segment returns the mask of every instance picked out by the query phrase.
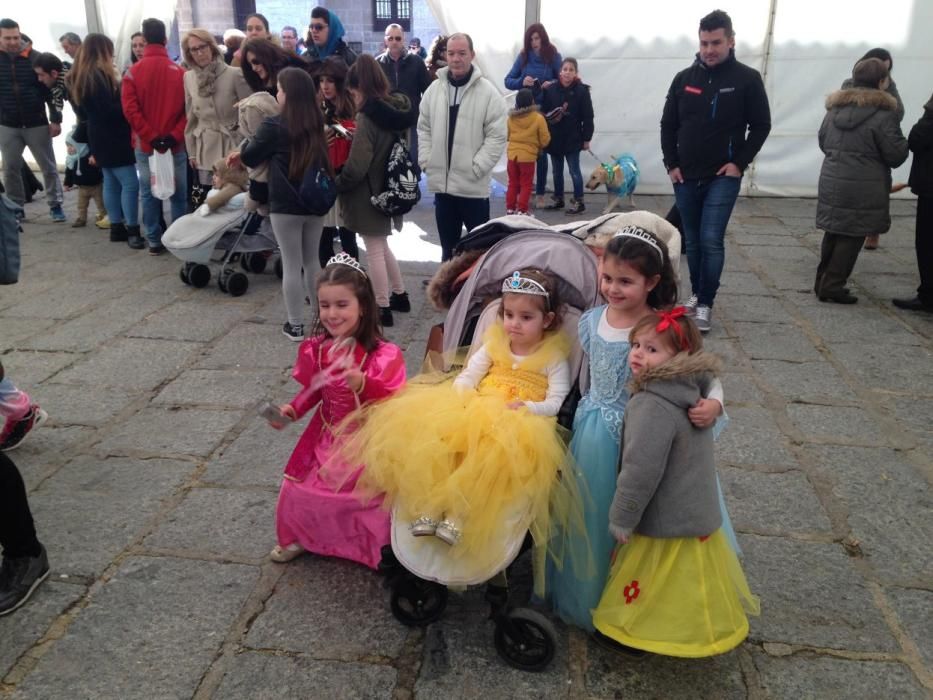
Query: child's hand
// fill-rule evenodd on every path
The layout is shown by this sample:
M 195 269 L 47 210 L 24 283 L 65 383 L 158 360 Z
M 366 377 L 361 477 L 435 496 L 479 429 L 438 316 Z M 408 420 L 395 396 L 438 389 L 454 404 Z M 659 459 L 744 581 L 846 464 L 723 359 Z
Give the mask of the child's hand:
M 294 408 L 289 404 L 285 404 L 278 407 L 279 413 L 293 422 L 297 421 L 297 415 Z M 267 421 L 272 428 L 276 430 L 282 430 L 287 424 L 267 419 Z
M 74 189 L 74 186 L 72 185 L 66 185 L 63 187 L 64 191 L 70 191 Z
M 513 410 L 517 410 L 525 407 L 525 402 L 520 400 L 514 400 L 506 404 L 508 409 Z
M 712 426 L 715 422 L 716 418 L 722 413 L 722 405 L 716 399 L 707 399 L 701 398 L 695 405 L 688 410 L 688 418 L 695 427 L 703 429 Z
M 350 368 L 345 371 L 343 375 L 349 386 L 354 393 L 360 393 L 363 387 L 364 379 L 363 373 L 358 368 Z
M 629 539 L 627 535 L 623 533 L 615 533 L 615 538 L 618 543 L 623 545 L 628 543 Z
M 96 167 L 97 166 L 97 162 L 95 156 L 91 155 L 88 160 L 89 164 Z

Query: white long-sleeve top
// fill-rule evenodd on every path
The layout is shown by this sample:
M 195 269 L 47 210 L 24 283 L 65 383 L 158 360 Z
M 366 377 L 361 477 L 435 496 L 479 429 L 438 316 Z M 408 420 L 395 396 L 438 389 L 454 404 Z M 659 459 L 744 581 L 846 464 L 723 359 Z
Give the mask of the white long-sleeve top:
M 525 401 L 525 405 L 530 412 L 542 416 L 556 416 L 560 408 L 571 389 L 569 363 L 565 360 L 545 366 L 541 373 L 548 377 L 548 386 L 545 400 L 537 402 Z M 470 359 L 465 367 L 454 381 L 454 388 L 461 392 L 475 390 L 492 367 L 493 361 L 484 344 Z M 513 369 L 517 369 L 524 356 L 510 354 L 514 362 Z

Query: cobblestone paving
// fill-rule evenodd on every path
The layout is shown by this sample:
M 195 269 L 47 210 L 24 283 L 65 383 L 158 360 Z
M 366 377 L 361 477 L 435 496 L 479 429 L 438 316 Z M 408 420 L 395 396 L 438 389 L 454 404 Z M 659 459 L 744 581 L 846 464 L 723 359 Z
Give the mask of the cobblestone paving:
M 498 660 L 480 594 L 453 595 L 445 618 L 424 630 L 404 628 L 393 619 L 379 577 L 353 564 L 308 555 L 284 566 L 269 562 L 278 477 L 299 431 L 269 431 L 254 410 L 263 399 L 290 396 L 289 370 L 296 348 L 279 333 L 283 315 L 277 279 L 269 273 L 254 277 L 245 297 L 181 285 L 176 259 L 151 257 L 108 242 L 104 231 L 53 225 L 43 204 L 29 205 L 21 284 L 0 288 L 0 353 L 8 375 L 49 410 L 50 421 L 13 455 L 25 475 L 40 536 L 49 551 L 53 574 L 25 608 L 0 620 L 0 697 L 31 698 L 632 698 L 926 698 L 933 692 L 933 527 L 930 488 L 933 466 L 933 316 L 900 312 L 888 300 L 914 290 L 913 203 L 894 202 L 894 227 L 876 252 L 862 252 L 851 286 L 861 302 L 849 307 L 820 304 L 811 291 L 819 244 L 812 199 L 742 199 L 729 229 L 726 270 L 707 347 L 726 359 L 725 398 L 732 422 L 719 443 L 718 462 L 750 582 L 763 601 L 749 640 L 733 653 L 707 660 L 650 659 L 635 663 L 607 655 L 578 631 L 558 625 L 560 645 L 554 665 L 543 674 L 523 674 Z M 415 309 L 388 333 L 418 369 L 429 327 L 441 318 L 426 305 L 420 282 L 435 265 L 405 261 L 404 271 Z M 429 197 L 412 217 L 427 231 L 435 229 Z M 671 199 L 639 196 L 639 205 L 663 214 Z M 493 201 L 493 215 L 503 211 L 501 196 Z

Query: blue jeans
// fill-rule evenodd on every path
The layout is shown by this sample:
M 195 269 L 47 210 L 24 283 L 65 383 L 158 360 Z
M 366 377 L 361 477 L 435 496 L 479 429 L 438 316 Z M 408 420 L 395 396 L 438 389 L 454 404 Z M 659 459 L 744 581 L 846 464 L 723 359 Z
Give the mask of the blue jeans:
M 573 187 L 574 198 L 580 200 L 583 198 L 583 180 L 580 168 L 580 151 L 564 154 L 562 155 L 555 155 L 553 153 L 550 157 L 553 170 L 554 195 L 556 199 L 562 199 L 564 195 L 564 161 L 566 160 Z
M 539 157 L 536 164 L 536 178 L 535 191 L 536 195 L 544 195 L 546 190 L 546 183 L 548 172 L 548 167 L 549 157 L 546 152 L 542 152 Z
M 111 223 L 124 223 L 128 226 L 137 226 L 139 209 L 139 182 L 135 167 L 130 165 L 113 168 L 103 167 L 103 197 Z
M 149 155 L 137 149 L 136 154 L 136 162 L 139 175 L 139 186 L 142 203 L 143 223 L 150 247 L 161 245 L 161 235 L 165 232 L 161 229 L 160 220 L 162 212 L 162 201 L 152 196 L 149 163 Z M 187 153 L 183 150 L 173 154 L 173 160 L 175 183 L 175 193 L 170 197 L 172 221 L 176 220 L 187 213 Z
M 674 184 L 674 192 L 678 209 L 682 218 L 684 246 L 688 261 L 692 291 L 698 298 L 698 304 L 712 307 L 719 286 L 725 258 L 724 239 L 725 231 L 740 189 L 741 178 L 718 176 L 711 179 L 686 181 Z

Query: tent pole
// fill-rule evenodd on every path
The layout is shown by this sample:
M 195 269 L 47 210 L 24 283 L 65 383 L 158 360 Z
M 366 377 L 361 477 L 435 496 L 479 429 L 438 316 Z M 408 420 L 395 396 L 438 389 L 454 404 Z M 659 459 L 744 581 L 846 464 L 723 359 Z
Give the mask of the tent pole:
M 777 0 L 770 0 L 769 14 L 763 50 L 762 69 L 761 74 L 762 80 L 766 88 L 772 56 L 774 41 L 774 32 Z M 748 173 L 748 181 L 745 194 L 750 195 L 757 188 L 756 179 L 756 168 L 753 161 Z
M 88 33 L 101 33 L 101 23 L 96 1 L 97 0 L 84 0 Z
M 525 25 L 526 29 L 530 25 L 539 21 L 540 19 L 540 0 L 525 0 Z

